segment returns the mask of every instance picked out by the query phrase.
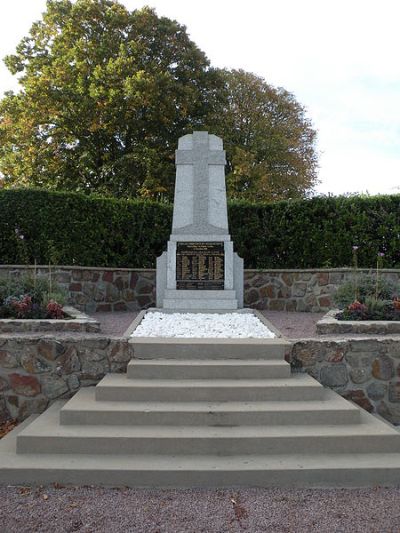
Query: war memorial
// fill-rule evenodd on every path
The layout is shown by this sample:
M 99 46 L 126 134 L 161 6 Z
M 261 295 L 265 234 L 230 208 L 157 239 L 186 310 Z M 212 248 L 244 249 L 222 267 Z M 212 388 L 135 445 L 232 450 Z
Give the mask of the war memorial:
M 142 487 L 219 487 L 242 486 L 281 487 L 351 487 L 398 484 L 400 470 L 400 435 L 394 427 L 343 398 L 306 373 L 293 372 L 286 358 L 292 345 L 259 312 L 243 308 L 243 261 L 236 253 L 229 233 L 224 171 L 225 155 L 221 139 L 202 131 L 181 137 L 176 154 L 176 184 L 172 231 L 164 253 L 157 259 L 157 308 L 141 311 L 129 329 L 130 358 L 126 373 L 110 372 L 94 387 L 81 387 L 71 399 L 56 400 L 43 414 L 30 416 L 0 442 L 0 482 L 4 484 L 46 484 L 50 483 Z M 90 356 L 94 362 L 101 347 L 100 339 L 92 347 Z

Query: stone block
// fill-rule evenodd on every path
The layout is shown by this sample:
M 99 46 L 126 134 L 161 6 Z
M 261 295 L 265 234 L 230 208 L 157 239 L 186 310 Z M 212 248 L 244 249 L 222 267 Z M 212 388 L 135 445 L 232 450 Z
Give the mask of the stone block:
M 85 281 L 97 282 L 99 279 L 100 275 L 98 271 L 87 270 L 83 270 L 82 273 L 82 280 Z
M 59 341 L 53 339 L 51 340 L 45 340 L 43 339 L 39 341 L 37 348 L 40 355 L 49 361 L 54 360 L 64 353 L 65 349 L 64 345 Z
M 246 291 L 244 295 L 244 301 L 246 305 L 250 305 L 255 303 L 259 298 L 259 295 L 257 290 L 255 289 L 251 289 L 247 291 Z
M 7 408 L 11 418 L 22 421 L 32 414 L 44 412 L 48 405 L 48 401 L 46 397 L 26 398 L 14 395 L 10 395 L 5 398 Z
M 135 289 L 136 294 L 151 294 L 153 290 L 154 286 L 154 285 L 147 280 L 139 279 Z
M 114 272 L 112 271 L 105 271 L 102 276 L 102 280 L 105 282 L 112 283 L 114 279 Z
M 72 292 L 78 292 L 82 291 L 82 284 L 77 282 L 72 282 L 74 283 L 70 283 L 69 287 L 69 291 Z
M 17 373 L 13 373 L 9 375 L 11 388 L 19 395 L 31 397 L 36 396 L 41 392 L 41 387 L 40 383 L 36 377 L 29 375 L 21 374 Z
M 113 285 L 109 284 L 106 288 L 105 299 L 106 302 L 114 302 L 119 300 L 120 298 L 118 289 Z
M 372 363 L 372 375 L 377 379 L 383 380 L 385 381 L 391 379 L 394 375 L 394 365 L 392 359 L 386 355 L 382 355 L 374 360 Z
M 320 378 L 321 382 L 324 386 L 333 387 L 344 387 L 347 383 L 349 378 L 348 375 L 347 368 L 345 364 L 336 364 L 332 365 L 321 367 Z
M 300 367 L 304 368 L 308 368 L 315 365 L 317 361 L 316 352 L 309 346 L 305 343 L 298 343 L 293 347 L 292 354 L 292 360 L 298 362 Z
M 345 355 L 346 349 L 345 345 L 338 345 L 331 343 L 333 344 L 328 344 L 327 348 L 327 355 L 325 359 L 327 362 L 332 363 L 337 363 L 343 361 Z
M 321 308 L 325 308 L 327 309 L 331 307 L 332 305 L 331 298 L 328 296 L 320 296 L 318 299 L 318 303 Z
M 307 289 L 307 284 L 303 282 L 295 282 L 292 288 L 292 296 L 297 297 L 304 297 L 306 293 Z
M 343 397 L 352 401 L 364 409 L 369 412 L 371 412 L 374 410 L 374 406 L 373 406 L 363 390 L 359 390 L 345 391 L 347 392 L 343 393 Z
M 41 389 L 44 396 L 50 399 L 54 399 L 59 397 L 66 393 L 69 389 L 67 384 L 65 380 L 57 376 L 53 375 L 41 376 Z
M 126 362 L 130 361 L 133 356 L 133 350 L 131 349 L 131 345 L 126 342 L 117 342 L 113 347 L 111 351 L 110 357 L 111 361 L 116 362 Z
M 74 304 L 74 305 L 85 306 L 89 301 L 89 297 L 86 295 L 81 293 L 77 293 L 73 300 Z
M 124 289 L 122 293 L 122 298 L 126 303 L 135 301 L 136 297 L 135 291 L 134 291 L 131 289 Z
M 105 298 L 105 287 L 102 291 L 97 285 L 95 288 L 94 286 L 93 298 L 94 302 L 103 302 Z
M 81 380 L 100 380 L 109 370 L 109 366 L 108 361 L 103 360 L 103 361 L 84 360 L 82 363 L 81 374 L 80 376 Z
M 46 358 L 43 358 L 39 356 L 34 356 L 29 354 L 21 355 L 21 365 L 26 372 L 33 374 L 45 373 L 51 371 L 53 367 Z
M 52 276 L 55 281 L 59 283 L 69 284 L 71 280 L 71 273 L 69 272 L 62 271 L 52 272 Z
M 400 382 L 391 382 L 389 385 L 389 393 L 388 398 L 390 402 L 396 403 L 400 403 Z
M 281 276 L 281 278 L 283 282 L 286 286 L 291 287 L 293 284 L 293 274 L 291 273 L 282 273 Z
M 0 392 L 4 392 L 4 391 L 9 389 L 10 388 L 10 384 L 9 383 L 5 378 L 1 377 L 0 378 Z
M 125 286 L 123 278 L 121 276 L 117 276 L 114 282 L 115 287 L 119 290 L 117 291 L 121 291 L 123 290 Z
M 267 283 L 268 285 L 272 282 L 269 276 L 264 274 L 256 274 L 255 276 L 251 278 L 251 284 L 250 282 L 251 287 L 256 288 L 260 288 L 266 285 Z
M 321 272 L 317 274 L 318 285 L 323 286 L 328 285 L 329 281 L 329 273 L 327 272 Z
M 80 385 L 80 381 L 77 375 L 75 374 L 71 374 L 73 375 L 68 376 L 67 380 L 67 384 L 70 391 L 75 391 L 79 389 Z
M 73 346 L 69 346 L 59 360 L 57 370 L 60 370 L 64 374 L 71 374 L 80 370 L 81 366 L 79 358 L 77 353 L 77 349 Z
M 137 282 L 139 278 L 138 273 L 136 272 L 132 272 L 130 276 L 130 279 L 129 286 L 131 289 L 135 289 L 136 287 Z
M 276 287 L 270 284 L 269 285 L 263 286 L 259 289 L 259 297 L 262 298 L 275 298 L 276 296 Z
M 375 401 L 384 398 L 386 394 L 388 388 L 386 384 L 379 382 L 373 381 L 373 382 L 369 384 L 366 388 L 367 396 L 368 394 L 369 398 Z
M 343 279 L 344 277 L 343 273 L 337 272 L 330 272 L 329 275 L 329 283 L 335 286 L 337 286 L 343 283 Z
M 7 368 L 17 368 L 19 365 L 17 360 L 15 356 L 9 352 L 5 350 L 0 350 L 0 367 Z
M 353 383 L 358 384 L 364 383 L 370 379 L 371 375 L 371 370 L 368 368 L 354 368 L 350 370 L 350 377 Z

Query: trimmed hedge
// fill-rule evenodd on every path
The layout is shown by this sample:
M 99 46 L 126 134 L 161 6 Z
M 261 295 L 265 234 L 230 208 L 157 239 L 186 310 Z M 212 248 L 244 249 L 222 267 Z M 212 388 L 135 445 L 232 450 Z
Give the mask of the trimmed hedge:
M 75 264 L 85 266 L 126 267 L 142 268 L 155 266 L 155 259 L 166 247 L 172 223 L 172 205 L 142 201 L 113 199 L 80 194 L 48 191 L 37 189 L 19 189 L 15 190 L 0 190 L 0 264 L 32 264 L 36 258 L 37 264 Z M 253 204 L 246 202 L 229 203 L 230 228 L 236 251 L 245 259 L 245 268 L 313 268 L 350 266 L 352 262 L 352 245 L 358 245 L 358 263 L 360 267 L 375 268 L 378 251 L 385 253 L 383 266 L 387 268 L 400 267 L 400 195 L 370 197 L 317 197 L 305 200 L 285 201 L 269 204 Z

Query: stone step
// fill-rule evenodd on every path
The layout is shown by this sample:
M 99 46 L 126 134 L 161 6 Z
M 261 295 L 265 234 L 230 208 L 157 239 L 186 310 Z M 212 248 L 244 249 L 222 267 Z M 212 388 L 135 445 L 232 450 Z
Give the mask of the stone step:
M 284 425 L 326 424 L 328 419 L 330 424 L 355 424 L 360 422 L 360 414 L 359 409 L 336 394 L 326 391 L 325 401 L 266 402 L 134 402 L 96 401 L 94 387 L 82 389 L 70 400 L 63 406 L 60 412 L 60 420 L 62 425 L 149 425 L 219 426 Z
M 60 409 L 64 402 L 57 402 L 19 433 L 17 440 L 17 454 L 25 453 L 34 454 L 117 454 L 186 455 L 234 455 L 297 454 L 299 450 L 306 450 L 307 454 L 320 453 L 338 454 L 343 453 L 400 453 L 400 437 L 397 431 L 373 417 L 361 417 L 362 423 L 353 425 L 259 426 L 231 427 L 177 426 L 113 426 L 111 432 L 109 426 L 98 425 L 84 426 L 76 426 L 60 425 Z
M 291 372 L 289 364 L 282 360 L 248 360 L 244 361 L 232 360 L 191 360 L 187 361 L 167 359 L 165 360 L 155 359 L 157 360 L 132 360 L 128 363 L 127 374 L 128 379 L 245 379 L 289 378 Z
M 225 290 L 180 290 L 166 289 L 163 296 L 167 299 L 188 300 L 199 300 L 203 299 L 212 300 L 216 299 L 221 300 L 232 300 L 236 299 L 236 291 L 227 289 Z
M 191 300 L 183 300 L 180 298 L 164 298 L 163 303 L 163 309 L 175 309 L 181 311 L 201 310 L 203 311 L 218 310 L 222 311 L 229 310 L 234 310 L 238 309 L 238 304 L 237 299 L 214 298 L 212 299 L 208 298 Z
M 192 380 L 188 379 L 182 380 L 128 379 L 124 374 L 107 374 L 96 386 L 96 400 L 103 401 L 171 401 L 176 402 L 209 401 L 213 402 L 226 401 L 290 401 L 323 400 L 325 391 L 320 383 L 306 374 L 296 374 L 286 379 L 211 379 Z
M 245 360 L 264 359 L 283 359 L 286 352 L 290 350 L 291 343 L 281 338 L 263 339 L 218 339 L 156 338 L 132 337 L 129 341 L 133 347 L 135 359 L 183 359 L 187 360 L 212 359 L 241 359 Z
M 206 455 L 197 456 L 140 455 L 17 454 L 15 452 L 17 435 L 32 423 L 36 416 L 35 414 L 0 440 L 0 461 L 1 483 L 11 485 L 46 485 L 54 483 L 70 485 L 83 485 L 122 486 L 148 488 L 233 487 L 251 487 L 317 488 L 389 486 L 397 486 L 400 478 L 400 453 L 343 454 L 330 454 L 322 452 L 317 454 L 301 453 L 300 448 L 295 454 L 257 455 L 234 455 L 228 456 Z

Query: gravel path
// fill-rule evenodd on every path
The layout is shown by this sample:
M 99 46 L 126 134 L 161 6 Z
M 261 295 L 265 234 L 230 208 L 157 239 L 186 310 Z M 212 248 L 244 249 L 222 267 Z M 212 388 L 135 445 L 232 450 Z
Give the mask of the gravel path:
M 359 490 L 355 489 L 321 490 L 246 489 L 240 490 L 154 490 L 75 488 L 34 488 L 0 487 L 0 523 L 2 533 L 60 532 L 155 533 L 219 533 L 247 531 L 251 533 L 265 532 L 278 533 L 284 532 L 297 533 L 307 532 L 330 533 L 364 533 L 368 532 L 385 533 L 400 531 L 400 489 L 385 489 L 379 488 Z
M 326 313 L 310 313 L 290 312 L 268 311 L 262 311 L 265 317 L 282 333 L 289 338 L 304 338 L 317 336 L 315 330 L 315 323 Z M 137 312 L 115 312 L 113 313 L 94 313 L 90 315 L 97 319 L 101 324 L 101 331 L 106 334 L 115 335 L 122 335 L 137 315 Z

